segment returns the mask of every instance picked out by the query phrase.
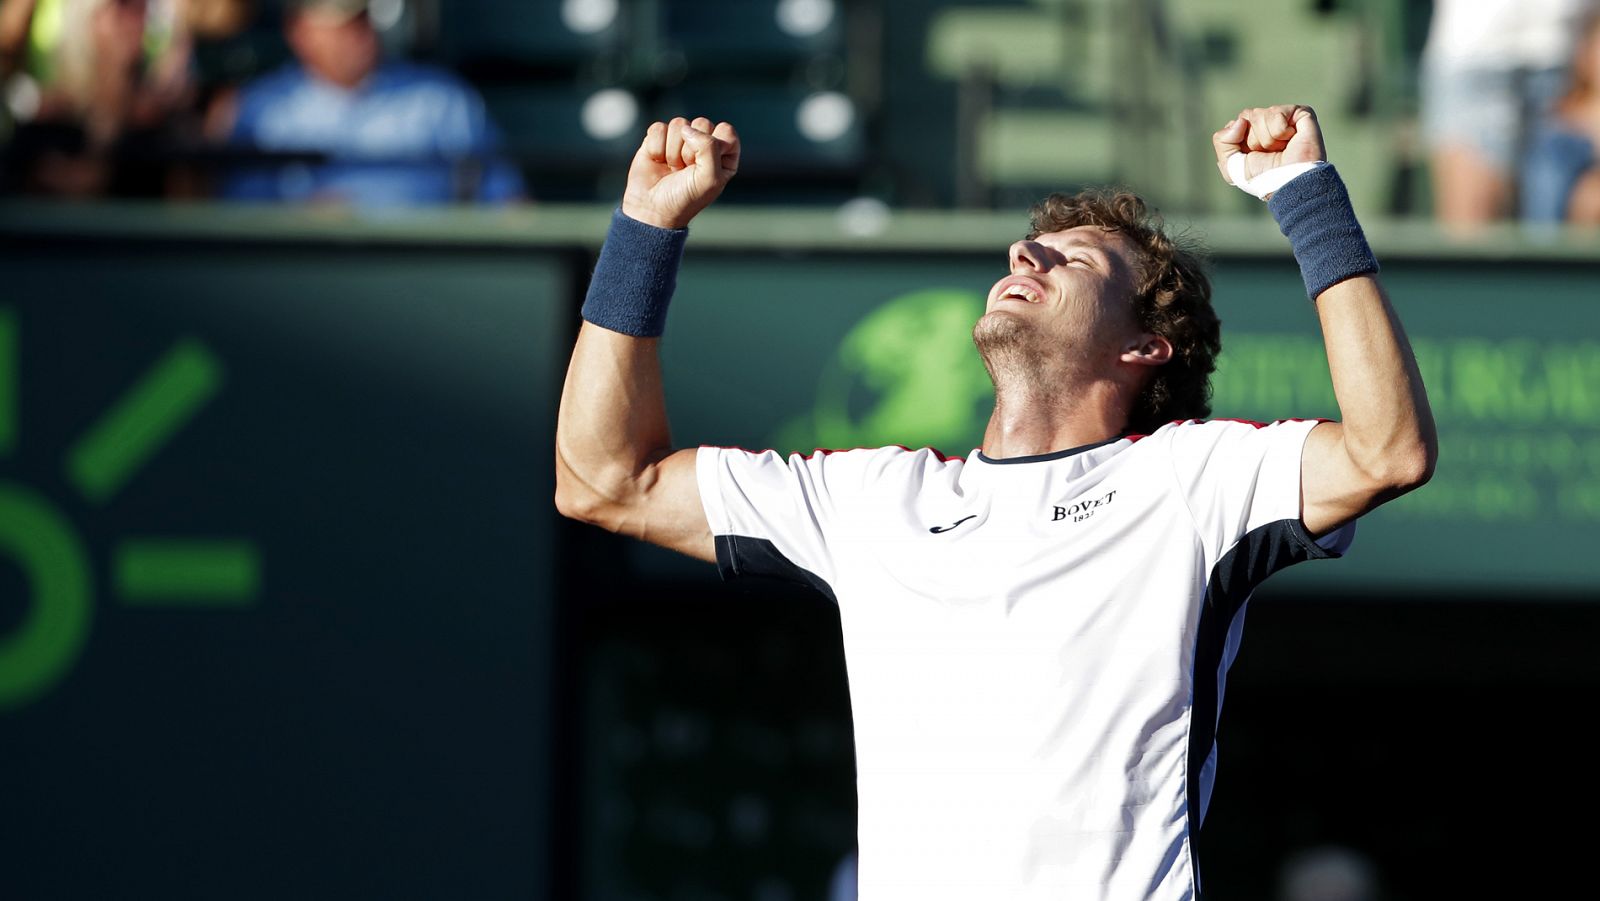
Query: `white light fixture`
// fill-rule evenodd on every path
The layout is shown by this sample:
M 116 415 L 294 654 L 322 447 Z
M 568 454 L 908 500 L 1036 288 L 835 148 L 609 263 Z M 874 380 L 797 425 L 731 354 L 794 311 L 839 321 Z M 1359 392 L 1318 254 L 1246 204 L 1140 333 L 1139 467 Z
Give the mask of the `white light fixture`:
M 369 18 L 374 28 L 380 31 L 387 31 L 399 24 L 405 11 L 405 0 L 370 0 L 368 7 Z
M 633 130 L 639 115 L 639 106 L 635 97 L 627 91 L 619 88 L 607 88 L 595 92 L 584 102 L 581 112 L 581 122 L 586 133 L 595 140 L 607 141 L 619 138 Z
M 813 93 L 803 100 L 797 109 L 796 120 L 798 129 L 805 138 L 817 143 L 825 143 L 837 140 L 845 135 L 854 124 L 855 109 L 851 100 L 842 93 L 831 91 Z
M 617 0 L 563 0 L 560 13 L 563 24 L 571 31 L 578 34 L 590 35 L 599 33 L 610 27 L 617 18 L 619 7 Z
M 836 215 L 839 228 L 845 233 L 855 237 L 872 237 L 881 234 L 888 228 L 892 214 L 888 205 L 881 200 L 871 197 L 857 197 L 843 203 L 838 209 Z
M 798 38 L 808 38 L 819 34 L 831 24 L 835 15 L 835 0 L 779 0 L 775 9 L 775 18 L 780 29 L 788 35 Z
M 31 121 L 38 113 L 42 100 L 42 93 L 37 82 L 25 73 L 16 73 L 5 86 L 5 102 L 14 119 L 19 122 Z

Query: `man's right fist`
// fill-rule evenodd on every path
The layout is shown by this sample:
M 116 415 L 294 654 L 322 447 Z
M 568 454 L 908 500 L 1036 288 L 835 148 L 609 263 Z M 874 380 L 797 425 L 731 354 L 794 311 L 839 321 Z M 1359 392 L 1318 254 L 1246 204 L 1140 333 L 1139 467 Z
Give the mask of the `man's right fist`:
M 631 164 L 621 207 L 624 214 L 640 222 L 663 228 L 681 228 L 718 197 L 737 170 L 740 151 L 739 139 L 732 125 L 723 121 L 714 126 L 704 117 L 689 121 L 679 116 L 667 123 L 657 122 L 651 125 Z
M 1234 180 L 1229 170 L 1229 158 L 1237 154 L 1244 154 L 1244 176 L 1253 178 L 1280 166 L 1327 160 L 1327 154 L 1315 112 L 1308 105 L 1280 105 L 1271 107 L 1246 109 L 1212 136 L 1218 166 L 1225 180 L 1232 184 Z

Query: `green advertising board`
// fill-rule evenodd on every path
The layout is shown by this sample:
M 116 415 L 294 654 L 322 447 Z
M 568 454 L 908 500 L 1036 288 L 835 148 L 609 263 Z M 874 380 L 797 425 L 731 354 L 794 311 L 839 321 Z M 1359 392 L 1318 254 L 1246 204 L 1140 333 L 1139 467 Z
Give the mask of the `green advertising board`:
M 1452 596 L 1529 592 L 1600 595 L 1600 561 L 1588 550 L 1600 541 L 1600 321 L 1594 265 L 1403 259 L 1386 263 L 1384 279 L 1416 349 L 1440 431 L 1440 463 L 1430 485 L 1365 517 L 1346 561 L 1293 568 L 1274 580 L 1272 589 Z M 979 444 L 992 401 L 991 387 L 969 337 L 991 283 L 1006 272 L 1003 245 L 986 255 L 740 255 L 690 250 L 664 351 L 668 399 L 678 444 L 727 444 L 787 451 L 901 444 L 964 456 Z M 1224 351 L 1214 383 L 1213 416 L 1262 420 L 1338 416 L 1316 316 L 1286 250 L 1280 259 L 1223 256 L 1214 266 L 1215 302 L 1224 323 Z

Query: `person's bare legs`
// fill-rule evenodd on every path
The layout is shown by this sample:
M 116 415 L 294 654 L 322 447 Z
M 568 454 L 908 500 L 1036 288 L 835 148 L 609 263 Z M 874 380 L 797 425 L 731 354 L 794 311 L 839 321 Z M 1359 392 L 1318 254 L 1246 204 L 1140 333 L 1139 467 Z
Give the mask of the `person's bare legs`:
M 1569 199 L 1567 218 L 1569 223 L 1583 225 L 1600 225 L 1600 168 L 1590 168 L 1575 184 Z
M 1504 218 L 1509 208 L 1511 184 L 1506 175 L 1472 148 L 1460 145 L 1444 145 L 1434 150 L 1431 161 L 1436 216 L 1442 225 L 1455 228 L 1479 226 Z

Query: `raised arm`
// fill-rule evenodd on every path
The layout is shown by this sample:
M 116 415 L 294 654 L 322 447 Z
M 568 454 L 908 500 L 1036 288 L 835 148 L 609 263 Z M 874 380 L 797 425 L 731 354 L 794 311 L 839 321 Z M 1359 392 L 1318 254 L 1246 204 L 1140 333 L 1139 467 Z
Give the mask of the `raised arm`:
M 1377 269 L 1336 173 L 1319 165 L 1328 159 L 1315 115 L 1310 107 L 1289 105 L 1247 110 L 1213 136 L 1219 166 L 1229 182 L 1272 202 L 1274 215 L 1292 243 L 1320 318 L 1341 422 L 1322 424 L 1311 431 L 1302 454 L 1302 520 L 1313 535 L 1321 535 L 1425 483 L 1432 474 L 1437 454 L 1436 430 L 1418 367 L 1398 318 L 1377 278 Z
M 623 200 L 596 269 L 560 402 L 556 441 L 556 505 L 561 514 L 714 562 L 714 544 L 697 489 L 694 449 L 673 451 L 667 421 L 658 352 L 659 338 L 688 222 L 718 196 L 738 167 L 739 141 L 731 124 L 679 119 L 652 125 L 632 162 Z

